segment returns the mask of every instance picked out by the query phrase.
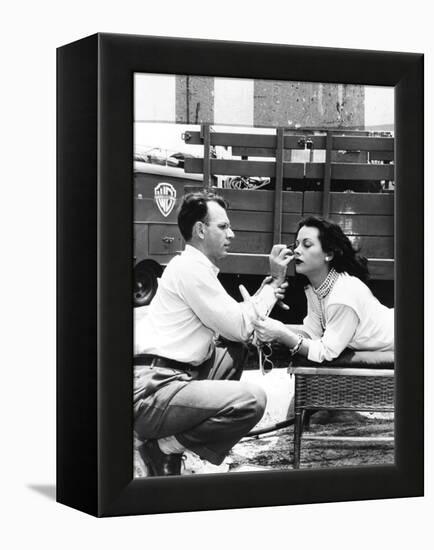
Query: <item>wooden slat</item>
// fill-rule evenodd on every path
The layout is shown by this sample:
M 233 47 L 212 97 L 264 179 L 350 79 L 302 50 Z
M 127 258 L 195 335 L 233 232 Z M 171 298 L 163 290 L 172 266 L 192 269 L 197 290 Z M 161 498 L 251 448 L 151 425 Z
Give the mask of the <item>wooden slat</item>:
M 269 274 L 269 263 L 268 254 L 260 255 L 238 254 L 229 254 L 228 256 L 219 262 L 220 271 L 223 273 L 246 274 L 252 274 L 265 275 Z M 294 276 L 294 271 L 293 264 L 290 264 L 287 272 L 288 276 Z
M 282 233 L 294 233 L 297 231 L 299 222 L 300 222 L 300 215 L 296 214 L 292 214 L 284 213 L 282 216 Z
M 211 170 L 213 174 L 226 175 L 260 176 L 264 176 L 273 177 L 275 170 L 275 162 L 246 161 L 224 160 L 217 160 L 213 159 L 211 163 Z M 189 159 L 191 158 L 185 160 L 185 171 L 191 173 L 202 173 L 203 169 L 203 159 Z
M 217 175 L 231 175 L 252 176 L 275 177 L 275 162 L 265 161 L 228 160 L 228 159 L 211 159 L 211 173 Z M 303 178 L 304 174 L 304 167 L 303 163 L 284 163 L 284 169 L 283 176 L 289 178 Z M 185 171 L 189 173 L 203 173 L 203 159 L 189 158 L 185 160 Z
M 230 209 L 238 210 L 261 211 L 267 211 L 271 212 L 273 208 L 273 193 L 268 190 L 241 190 L 213 188 L 213 192 L 225 198 L 229 204 Z M 283 211 L 288 213 L 292 212 L 301 214 L 303 201 L 303 192 L 284 191 L 282 194 L 283 198 Z
M 243 255 L 231 254 L 219 262 L 219 269 L 223 273 L 252 274 L 265 275 L 269 273 L 269 264 L 268 255 L 258 256 L 247 256 Z
M 263 148 L 273 150 L 273 157 L 276 147 L 276 134 L 247 134 L 216 132 L 212 132 L 210 137 L 211 139 L 211 145 L 222 146 L 257 148 Z M 287 135 L 284 139 L 284 149 L 304 149 L 304 145 L 299 144 L 300 140 L 305 138 L 305 135 L 302 134 L 298 135 Z M 324 136 L 317 136 L 309 135 L 309 139 L 311 139 L 313 144 L 313 148 L 320 149 L 325 149 L 325 140 Z M 199 132 L 189 132 L 190 138 L 185 143 L 197 145 L 203 143 Z
M 218 264 L 222 273 L 247 274 L 254 274 L 264 275 L 269 273 L 269 267 L 268 254 L 262 255 L 230 254 Z M 370 273 L 372 279 L 394 280 L 394 262 L 393 261 L 384 261 L 380 263 L 379 261 L 369 261 L 368 265 Z M 294 272 L 293 264 L 291 263 L 288 270 L 288 275 L 292 276 Z
M 372 162 L 372 160 L 393 161 L 394 159 L 394 152 L 392 151 L 373 151 L 369 153 L 369 158 Z
M 363 136 L 359 137 L 351 136 L 334 136 L 332 146 L 333 150 L 360 151 L 394 151 L 394 138 L 390 137 L 375 137 Z
M 211 141 L 211 145 L 241 147 L 246 147 L 263 148 L 275 150 L 276 146 L 276 136 L 272 134 L 247 134 L 216 132 L 212 132 L 210 137 Z M 393 151 L 394 145 L 394 138 L 388 137 L 352 136 L 333 136 L 332 150 L 389 151 Z M 284 145 L 284 149 L 300 149 L 305 148 L 299 144 L 300 139 L 307 137 L 311 140 L 313 149 L 326 149 L 326 136 L 298 134 L 285 136 Z M 192 144 L 197 145 L 203 143 L 199 132 L 188 132 L 190 139 L 186 140 L 186 144 Z
M 394 165 L 343 163 L 332 163 L 332 171 L 331 178 L 338 180 L 394 180 Z M 269 161 L 251 161 L 241 160 L 211 159 L 211 173 L 221 175 L 236 175 L 251 176 L 274 177 L 275 173 L 275 162 Z M 323 179 L 324 175 L 325 163 L 290 163 L 288 162 L 283 164 L 283 174 L 285 178 L 302 179 L 305 177 L 308 179 Z M 203 159 L 189 158 L 185 160 L 185 171 L 188 173 L 203 173 Z M 306 176 L 304 173 L 304 166 L 306 166 Z
M 349 163 L 332 163 L 332 167 L 331 178 L 337 180 L 394 180 L 394 165 L 369 164 Z M 306 166 L 306 178 L 311 179 L 323 179 L 325 171 L 325 163 L 308 163 Z
M 273 215 L 273 244 L 277 244 L 280 243 L 282 230 L 282 203 L 283 167 L 283 142 L 284 136 L 282 128 L 277 128 L 277 144 L 276 153 L 275 176 L 274 202 Z
M 234 146 L 232 149 L 232 155 L 242 157 L 266 157 L 275 158 L 275 149 L 265 148 L 242 147 Z
M 394 236 L 394 220 L 393 216 L 380 216 L 358 215 L 347 215 L 331 214 L 328 218 L 340 225 L 345 234 L 350 235 L 384 236 Z M 317 214 L 310 212 L 304 212 L 305 217 Z
M 252 160 L 256 157 L 274 159 L 275 157 L 275 150 L 262 148 L 232 148 L 232 153 L 234 157 L 238 156 L 242 158 L 242 160 Z M 283 154 L 284 162 L 305 162 L 304 155 L 309 152 L 302 149 L 298 150 L 284 149 Z M 320 158 L 316 160 L 322 160 Z M 236 152 L 233 151 L 236 149 Z
M 272 212 L 265 212 L 243 211 L 229 209 L 228 216 L 231 222 L 231 226 L 235 232 L 240 231 L 249 231 L 254 227 L 255 231 L 266 232 L 272 232 Z
M 270 252 L 272 245 L 272 232 L 235 231 L 235 237 L 231 244 L 231 252 L 238 253 L 254 253 L 265 254 Z
M 370 275 L 372 279 L 394 280 L 394 260 L 376 260 L 370 259 L 368 262 L 368 267 Z
M 359 251 L 362 256 L 374 258 L 386 259 L 390 259 L 394 258 L 394 236 L 349 236 L 349 238 L 352 243 L 354 248 Z
M 273 244 L 273 236 L 271 232 L 245 231 L 235 231 L 235 237 L 231 244 L 231 252 L 238 253 L 244 253 L 267 254 L 270 252 Z M 283 233 L 281 240 L 283 244 L 292 244 L 295 239 L 295 233 Z
M 229 217 L 234 231 L 248 231 L 254 229 L 257 231 L 273 232 L 273 218 L 271 212 L 256 212 L 229 210 Z M 292 214 L 284 213 L 282 217 L 282 233 L 292 233 L 296 231 L 300 218 L 300 214 Z
M 275 134 L 243 134 L 235 133 L 213 132 L 210 134 L 211 145 L 222 146 L 261 147 L 275 149 L 276 145 L 276 138 Z M 187 144 L 199 145 L 203 143 L 199 132 L 186 132 L 186 135 L 190 136 L 189 140 L 185 140 L 186 145 Z
M 368 163 L 368 153 L 363 151 L 344 151 L 338 150 L 336 151 L 332 151 L 331 156 L 331 162 L 338 163 L 352 163 L 350 164 L 359 163 Z
M 353 136 L 342 136 L 332 135 L 331 149 L 334 151 L 342 150 L 343 151 L 394 151 L 394 138 L 388 137 Z M 287 136 L 285 140 L 285 148 L 298 148 L 298 141 L 303 137 L 308 137 L 312 142 L 312 149 L 326 149 L 327 145 L 327 136 Z
M 394 195 L 387 193 L 360 193 L 350 192 L 344 193 L 332 192 L 330 195 L 330 214 L 356 214 L 360 215 L 364 214 L 373 215 L 394 215 Z M 306 191 L 304 194 L 304 211 L 321 214 L 322 196 L 322 192 L 314 191 Z
M 201 134 L 203 139 L 204 147 L 204 151 L 203 174 L 203 183 L 204 187 L 208 187 L 211 185 L 211 181 L 210 176 L 211 176 L 210 161 L 210 124 L 202 124 L 202 130 Z
M 380 165 L 358 164 L 346 164 L 342 163 L 340 164 L 332 164 L 332 179 L 342 180 L 347 179 L 382 180 L 394 180 L 394 165 Z
M 332 170 L 331 167 L 331 157 L 332 137 L 330 133 L 327 133 L 326 144 L 326 156 L 324 170 L 324 186 L 322 196 L 322 216 L 328 219 L 330 208 L 330 199 L 331 177 Z
M 330 217 L 334 222 L 339 224 L 342 228 L 345 234 L 350 235 L 394 236 L 394 220 L 392 216 L 344 215 L 337 215 L 335 214 Z
M 394 237 L 360 236 L 349 236 L 350 240 L 353 244 L 355 248 L 360 250 L 360 254 L 368 258 L 389 259 L 393 259 L 394 255 Z M 231 246 L 231 252 L 267 253 L 271 250 L 273 238 L 271 232 L 246 231 L 237 230 Z M 281 242 L 285 244 L 290 245 L 294 242 L 296 235 L 295 233 L 283 233 Z
M 282 208 L 284 213 L 298 213 L 301 218 L 303 200 L 303 193 L 301 192 L 287 191 L 283 191 L 283 206 Z
M 331 178 L 337 180 L 394 180 L 394 165 L 347 163 L 332 163 L 332 169 Z M 274 177 L 275 173 L 275 162 L 271 161 L 258 161 L 215 159 L 211 159 L 211 173 L 218 175 L 234 175 L 253 176 Z M 305 177 L 308 179 L 324 179 L 325 163 L 306 163 L 306 175 L 304 172 L 304 164 L 285 162 L 283 166 L 283 175 L 287 178 L 302 179 Z M 202 173 L 204 168 L 203 159 L 193 158 L 189 158 L 185 160 L 185 169 L 186 173 Z

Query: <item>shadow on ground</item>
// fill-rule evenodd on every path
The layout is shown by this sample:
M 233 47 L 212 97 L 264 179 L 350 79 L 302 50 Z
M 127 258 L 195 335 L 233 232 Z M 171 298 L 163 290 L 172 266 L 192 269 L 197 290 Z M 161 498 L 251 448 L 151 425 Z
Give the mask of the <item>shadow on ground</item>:
M 323 468 L 366 465 L 394 464 L 394 447 L 393 442 L 385 442 L 325 441 L 303 440 L 301 448 L 301 468 Z M 233 449 L 230 455 L 232 462 L 231 471 L 278 470 L 293 469 L 293 426 L 253 438 L 244 438 Z M 309 430 L 304 432 L 305 436 L 367 437 L 371 436 L 380 437 L 394 437 L 393 415 L 384 415 L 384 419 L 376 416 L 369 417 L 358 413 L 327 412 L 323 411 L 312 416 Z
M 50 499 L 51 500 L 56 500 L 56 489 L 55 485 L 27 485 L 28 488 Z
M 333 468 L 369 465 L 394 464 L 394 442 L 352 441 L 317 441 L 304 439 L 302 443 L 300 468 Z M 255 437 L 244 438 L 233 448 L 229 456 L 231 463 L 229 472 L 239 472 L 269 470 L 293 470 L 293 426 Z M 394 437 L 394 424 L 393 415 L 368 415 L 355 412 L 331 412 L 321 411 L 312 416 L 309 429 L 304 432 L 304 436 L 369 437 Z M 135 447 L 135 477 L 145 477 L 146 472 L 137 452 L 137 440 Z M 256 427 L 265 427 L 263 422 Z

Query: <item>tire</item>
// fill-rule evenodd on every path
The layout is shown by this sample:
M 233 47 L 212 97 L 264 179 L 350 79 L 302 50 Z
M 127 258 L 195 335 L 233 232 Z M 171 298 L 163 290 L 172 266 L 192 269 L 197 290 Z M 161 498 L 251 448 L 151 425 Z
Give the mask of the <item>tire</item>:
M 139 307 L 149 305 L 156 293 L 158 285 L 158 279 L 162 273 L 162 267 L 156 262 L 152 260 L 144 260 L 135 266 L 134 271 L 133 302 L 133 307 Z

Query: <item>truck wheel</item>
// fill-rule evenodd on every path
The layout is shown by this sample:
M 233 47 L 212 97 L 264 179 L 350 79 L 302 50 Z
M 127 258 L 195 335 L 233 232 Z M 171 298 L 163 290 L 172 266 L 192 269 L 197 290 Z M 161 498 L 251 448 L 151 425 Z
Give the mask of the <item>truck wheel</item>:
M 162 267 L 156 262 L 152 260 L 144 260 L 136 265 L 134 271 L 133 306 L 138 307 L 148 305 L 152 300 L 156 292 L 158 284 L 157 279 L 162 275 Z

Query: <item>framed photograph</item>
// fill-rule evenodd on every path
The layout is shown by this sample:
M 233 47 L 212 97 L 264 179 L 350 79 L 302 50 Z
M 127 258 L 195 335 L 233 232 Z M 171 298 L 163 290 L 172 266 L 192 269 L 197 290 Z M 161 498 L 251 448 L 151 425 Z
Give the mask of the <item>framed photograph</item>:
M 57 501 L 97 516 L 108 516 L 416 496 L 423 495 L 423 58 L 417 54 L 104 34 L 97 34 L 58 49 L 58 149 L 57 163 L 58 218 Z M 394 347 L 370 333 L 366 346 L 349 345 L 352 351 L 343 371 L 324 346 L 308 348 L 301 329 L 279 344 L 265 347 L 250 337 L 244 347 L 242 383 L 261 388 L 258 394 L 267 396 L 255 421 L 245 425 L 219 455 L 213 446 L 197 441 L 197 422 L 181 423 L 184 389 L 201 380 L 198 368 L 211 358 L 216 349 L 237 340 L 228 312 L 227 324 L 206 324 L 196 305 L 191 309 L 206 329 L 205 343 L 214 346 L 196 357 L 196 332 L 185 332 L 192 322 L 162 295 L 173 258 L 182 258 L 183 250 L 199 248 L 218 268 L 218 289 L 208 288 L 210 302 L 223 291 L 228 302 L 250 302 L 270 269 L 269 254 L 274 244 L 285 244 L 289 287 L 285 298 L 290 310 L 273 309 L 269 317 L 282 326 L 299 327 L 308 316 L 300 249 L 305 218 L 327 219 L 339 226 L 352 248 L 367 258 L 369 297 L 360 290 L 356 300 L 365 311 L 371 300 L 394 318 Z M 224 254 L 196 246 L 191 239 L 211 238 L 212 218 L 200 219 L 192 233 L 177 219 L 186 195 L 207 192 L 226 200 Z M 299 398 L 314 378 L 322 392 L 332 380 L 362 379 L 368 365 L 366 402 L 358 400 L 365 389 L 350 390 L 358 403 L 309 404 Z M 177 395 L 178 406 L 167 419 L 166 403 L 157 401 L 149 388 L 168 372 L 177 373 L 177 387 L 165 397 L 167 403 Z M 184 457 L 173 471 L 158 469 L 160 455 Z M 182 282 L 190 294 L 196 282 L 187 273 Z M 154 461 L 146 441 L 160 442 Z M 373 434 L 380 436 L 380 446 L 370 445 Z M 365 449 L 354 451 L 356 435 Z M 178 262 L 176 277 L 181 280 L 182 266 Z M 309 432 L 304 424 L 312 416 Z M 358 306 L 351 303 L 359 321 Z M 330 435 L 337 443 L 330 448 Z

